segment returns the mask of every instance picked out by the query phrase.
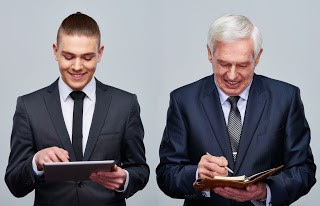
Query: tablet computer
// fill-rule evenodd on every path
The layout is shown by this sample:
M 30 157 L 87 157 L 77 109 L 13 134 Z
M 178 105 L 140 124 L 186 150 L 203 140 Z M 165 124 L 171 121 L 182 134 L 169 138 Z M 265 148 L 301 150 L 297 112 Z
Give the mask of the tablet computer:
M 45 180 L 48 181 L 78 181 L 89 180 L 90 174 L 94 172 L 101 171 L 111 171 L 115 164 L 115 160 L 107 160 L 103 161 L 88 161 L 66 162 L 58 162 L 44 163 L 43 168 L 44 168 L 44 172 Z

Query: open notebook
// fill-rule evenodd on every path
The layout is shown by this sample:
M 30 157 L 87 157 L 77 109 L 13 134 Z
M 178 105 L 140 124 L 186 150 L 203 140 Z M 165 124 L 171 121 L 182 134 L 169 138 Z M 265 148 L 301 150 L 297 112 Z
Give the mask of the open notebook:
M 195 188 L 199 191 L 210 189 L 214 187 L 223 186 L 238 188 L 240 189 L 252 184 L 256 183 L 274 174 L 283 168 L 283 164 L 281 166 L 267 170 L 263 171 L 247 177 L 246 175 L 229 177 L 223 176 L 215 176 L 214 178 L 208 179 L 197 179 L 193 184 Z

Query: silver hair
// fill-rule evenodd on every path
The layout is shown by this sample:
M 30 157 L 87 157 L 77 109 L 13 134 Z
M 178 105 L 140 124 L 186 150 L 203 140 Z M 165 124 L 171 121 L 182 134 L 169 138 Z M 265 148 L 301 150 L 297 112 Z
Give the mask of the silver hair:
M 212 54 L 213 54 L 214 49 L 217 42 L 230 42 L 241 39 L 251 36 L 253 41 L 254 47 L 254 58 L 256 58 L 262 46 L 262 36 L 259 30 L 249 19 L 244 16 L 240 15 L 226 15 L 219 18 L 211 24 L 208 34 L 207 44 Z

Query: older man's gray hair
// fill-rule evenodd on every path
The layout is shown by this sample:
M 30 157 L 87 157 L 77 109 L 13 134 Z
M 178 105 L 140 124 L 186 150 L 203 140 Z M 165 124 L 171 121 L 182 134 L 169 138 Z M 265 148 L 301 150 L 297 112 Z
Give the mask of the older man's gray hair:
M 211 24 L 208 34 L 207 44 L 212 54 L 213 54 L 215 47 L 217 42 L 223 42 L 227 43 L 241 39 L 251 36 L 253 41 L 254 47 L 254 58 L 256 58 L 262 46 L 262 36 L 259 30 L 249 19 L 244 16 L 240 15 L 226 15 L 219 18 Z

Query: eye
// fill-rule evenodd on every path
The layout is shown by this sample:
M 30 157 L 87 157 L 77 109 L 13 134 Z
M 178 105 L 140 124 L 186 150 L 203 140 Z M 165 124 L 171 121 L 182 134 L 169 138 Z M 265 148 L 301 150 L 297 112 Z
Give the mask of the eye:
M 221 63 L 219 64 L 223 67 L 230 67 L 232 65 L 228 63 Z
M 84 57 L 85 60 L 90 61 L 92 58 L 93 57 Z
M 239 64 L 238 67 L 243 68 L 249 67 L 248 66 L 248 64 Z
M 89 61 L 95 56 L 93 55 L 89 54 L 91 55 L 84 55 L 83 58 L 84 60 Z
M 73 59 L 73 56 L 71 55 L 64 55 L 64 57 L 66 60 L 70 60 Z

